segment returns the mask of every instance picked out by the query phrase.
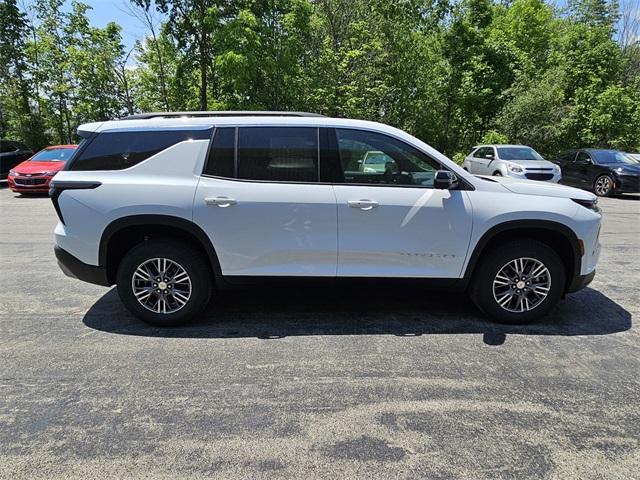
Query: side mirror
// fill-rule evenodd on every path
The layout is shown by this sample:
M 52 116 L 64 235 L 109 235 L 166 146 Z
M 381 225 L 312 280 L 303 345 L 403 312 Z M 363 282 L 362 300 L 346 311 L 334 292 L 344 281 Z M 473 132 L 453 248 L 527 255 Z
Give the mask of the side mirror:
M 457 178 L 453 172 L 446 170 L 439 170 L 435 172 L 433 187 L 436 189 L 449 189 L 453 187 L 457 181 Z
M 492 160 L 496 159 L 494 158 L 496 157 L 492 154 L 489 154 L 485 155 L 485 158 Z

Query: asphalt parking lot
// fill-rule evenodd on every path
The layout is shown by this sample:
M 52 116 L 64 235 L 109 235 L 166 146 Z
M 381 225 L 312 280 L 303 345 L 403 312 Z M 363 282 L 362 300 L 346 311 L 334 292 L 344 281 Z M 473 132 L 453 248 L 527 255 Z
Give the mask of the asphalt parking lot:
M 605 215 L 602 257 L 597 277 L 589 288 L 567 297 L 544 322 L 522 328 L 486 323 L 466 298 L 407 289 L 309 289 L 293 293 L 285 288 L 226 293 L 204 318 L 189 327 L 165 330 L 144 325 L 124 310 L 115 291 L 66 278 L 57 268 L 52 249 L 55 212 L 47 197 L 19 197 L 3 186 L 0 190 L 0 284 L 0 478 L 315 478 L 622 479 L 639 478 L 640 466 L 640 248 L 640 196 L 600 200 Z

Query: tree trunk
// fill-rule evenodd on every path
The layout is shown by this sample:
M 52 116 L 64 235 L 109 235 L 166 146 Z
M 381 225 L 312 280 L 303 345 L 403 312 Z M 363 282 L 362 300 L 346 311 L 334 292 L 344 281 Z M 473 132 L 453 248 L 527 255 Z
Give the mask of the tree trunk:
M 201 82 L 200 91 L 200 110 L 207 111 L 207 74 L 206 51 L 206 36 L 203 34 L 200 40 L 199 48 L 199 52 L 200 62 L 199 62 Z

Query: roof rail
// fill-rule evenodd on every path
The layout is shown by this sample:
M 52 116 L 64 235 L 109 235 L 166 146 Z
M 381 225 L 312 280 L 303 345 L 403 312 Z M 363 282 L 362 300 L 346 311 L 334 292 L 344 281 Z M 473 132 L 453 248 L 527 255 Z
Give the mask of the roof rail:
M 121 118 L 121 120 L 132 120 L 158 118 L 200 117 L 209 117 L 248 116 L 270 116 L 293 117 L 324 117 L 324 115 L 315 113 L 301 112 L 273 111 L 184 111 L 182 112 L 153 112 L 130 115 Z

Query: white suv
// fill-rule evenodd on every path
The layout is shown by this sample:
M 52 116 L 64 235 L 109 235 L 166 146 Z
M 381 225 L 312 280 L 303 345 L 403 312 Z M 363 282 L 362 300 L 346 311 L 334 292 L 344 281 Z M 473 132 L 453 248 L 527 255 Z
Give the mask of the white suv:
M 404 132 L 382 124 L 299 113 L 199 112 L 187 114 L 143 114 L 127 119 L 82 125 L 78 133 L 85 138 L 66 168 L 54 177 L 50 194 L 60 220 L 55 231 L 55 252 L 64 273 L 82 280 L 106 286 L 116 284 L 124 305 L 142 320 L 159 325 L 181 324 L 203 310 L 214 292 L 220 296 L 224 286 L 253 279 L 319 277 L 326 279 L 367 277 L 423 279 L 426 286 L 469 291 L 474 302 L 490 319 L 519 323 L 531 321 L 549 312 L 560 298 L 587 285 L 594 276 L 600 249 L 598 239 L 601 217 L 593 194 L 565 186 L 503 178 L 476 178 L 426 144 Z
M 480 145 L 475 147 L 465 159 L 462 165 L 463 169 L 477 175 L 506 176 L 513 178 L 553 182 L 558 183 L 561 178 L 561 170 L 559 166 L 546 160 L 531 147 L 523 145 Z

